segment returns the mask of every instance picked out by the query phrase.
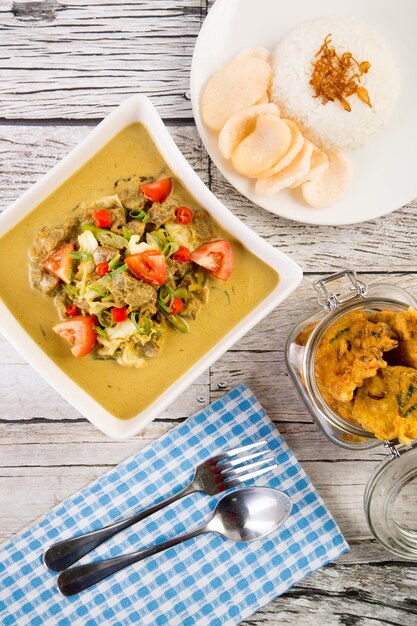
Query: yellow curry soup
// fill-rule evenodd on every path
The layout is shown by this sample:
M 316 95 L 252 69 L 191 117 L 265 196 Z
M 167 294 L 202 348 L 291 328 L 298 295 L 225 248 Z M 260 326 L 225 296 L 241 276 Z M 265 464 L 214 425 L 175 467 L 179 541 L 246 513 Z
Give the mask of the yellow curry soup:
M 144 409 L 169 387 L 265 298 L 276 286 L 279 279 L 277 273 L 227 233 L 212 219 L 215 238 L 228 240 L 233 248 L 234 262 L 232 274 L 226 284 L 209 276 L 207 285 L 210 293 L 208 303 L 200 310 L 196 319 L 189 321 L 189 332 L 183 335 L 172 328 L 167 332 L 158 358 L 147 360 L 146 366 L 141 369 L 122 367 L 114 360 L 100 360 L 91 355 L 78 359 L 74 358 L 64 341 L 53 332 L 53 327 L 59 320 L 52 300 L 30 286 L 28 272 L 28 254 L 36 234 L 43 226 L 58 226 L 79 212 L 81 203 L 88 205 L 98 198 L 114 195 L 115 181 L 142 175 L 152 180 L 172 176 L 174 185 L 173 195 L 178 204 L 187 206 L 196 211 L 203 209 L 167 168 L 145 127 L 136 122 L 123 130 L 27 216 L 0 239 L 0 252 L 4 258 L 13 258 L 15 262 L 13 274 L 5 267 L 0 267 L 0 297 L 22 326 L 35 341 L 66 374 L 113 415 L 122 419 L 130 419 Z

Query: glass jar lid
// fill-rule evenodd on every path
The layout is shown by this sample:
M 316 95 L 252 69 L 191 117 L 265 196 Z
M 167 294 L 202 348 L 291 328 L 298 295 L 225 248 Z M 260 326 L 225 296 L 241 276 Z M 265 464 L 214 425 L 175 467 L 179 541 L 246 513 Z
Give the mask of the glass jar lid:
M 392 457 L 388 458 L 378 466 L 367 485 L 364 496 L 364 507 L 368 525 L 376 540 L 393 553 L 399 556 L 417 562 L 417 442 L 408 447 L 401 446 L 396 449 Z

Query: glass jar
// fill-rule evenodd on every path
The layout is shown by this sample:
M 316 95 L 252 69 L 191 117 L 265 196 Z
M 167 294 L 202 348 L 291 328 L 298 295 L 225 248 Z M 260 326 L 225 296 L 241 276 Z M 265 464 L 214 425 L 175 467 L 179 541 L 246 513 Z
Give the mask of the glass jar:
M 365 513 L 371 531 L 379 542 L 396 555 L 417 560 L 417 518 L 415 514 L 417 507 L 417 443 L 411 446 L 398 446 L 398 440 L 382 441 L 356 424 L 340 416 L 327 404 L 320 393 L 315 374 L 315 363 L 317 350 L 326 331 L 346 314 L 360 310 L 372 313 L 383 310 L 404 311 L 411 307 L 417 309 L 417 302 L 409 292 L 393 284 L 366 284 L 351 270 L 345 270 L 316 281 L 313 286 L 317 293 L 317 301 L 321 308 L 308 318 L 300 322 L 291 332 L 286 345 L 286 359 L 290 374 L 303 400 L 315 421 L 330 440 L 341 447 L 351 449 L 367 449 L 382 445 L 388 448 L 391 454 L 377 469 L 368 484 L 364 498 Z

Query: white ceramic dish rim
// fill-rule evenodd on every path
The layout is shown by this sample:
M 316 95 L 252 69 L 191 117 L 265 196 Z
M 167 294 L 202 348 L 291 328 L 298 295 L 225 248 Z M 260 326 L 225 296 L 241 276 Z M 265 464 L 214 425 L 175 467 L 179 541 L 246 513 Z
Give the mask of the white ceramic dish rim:
M 247 178 L 238 174 L 222 156 L 218 149 L 214 134 L 205 127 L 200 116 L 199 105 L 201 93 L 201 74 L 205 75 L 205 67 L 200 68 L 200 61 L 206 56 L 213 57 L 201 47 L 207 34 L 226 11 L 230 11 L 240 0 L 217 0 L 209 12 L 200 30 L 195 46 L 192 60 L 190 85 L 191 101 L 195 122 L 202 141 L 210 157 L 221 173 L 236 190 L 258 206 L 272 213 L 297 222 L 316 225 L 337 226 L 360 223 L 384 216 L 411 202 L 415 196 L 415 168 L 411 167 L 415 159 L 415 151 L 408 156 L 407 181 L 403 177 L 396 181 L 386 175 L 390 182 L 383 195 L 377 194 L 372 186 L 362 189 L 361 196 L 350 187 L 347 193 L 333 206 L 326 209 L 312 209 L 295 201 L 288 190 L 281 191 L 277 196 L 264 198 L 256 194 Z M 399 142 L 393 144 L 392 135 L 394 131 L 392 121 L 374 137 L 379 144 L 370 153 L 367 146 L 348 153 L 351 157 L 354 168 L 354 181 L 362 174 L 362 170 L 375 154 L 384 154 L 384 150 L 393 149 L 397 150 L 404 145 Z M 409 93 L 401 98 L 402 106 L 396 111 L 395 118 L 404 124 L 412 109 L 413 95 Z M 412 57 L 413 49 L 409 48 L 407 53 L 398 47 L 395 51 L 399 66 L 404 70 L 405 57 Z M 350 6 L 344 17 L 350 17 L 355 14 L 357 5 L 363 8 L 362 0 L 355 0 L 355 7 Z M 409 90 L 409 79 L 412 78 L 413 66 L 408 62 L 406 79 L 401 78 Z M 255 40 L 248 40 L 247 47 L 267 45 L 255 34 Z M 344 204 L 348 202 L 353 207 L 360 206 L 363 210 L 362 214 L 351 210 Z M 321 13 L 324 0 L 320 0 L 316 17 L 322 17 L 326 12 Z M 371 6 L 379 7 L 378 0 L 365 0 Z M 300 5 L 301 22 L 303 13 L 299 0 L 294 0 L 293 7 Z M 253 2 L 253 11 L 258 11 L 262 0 L 257 3 Z M 413 94 L 417 93 L 417 84 L 413 81 Z M 282 3 L 278 0 L 274 0 L 274 6 L 279 7 Z M 223 63 L 234 56 L 227 53 Z M 415 131 L 417 123 L 416 115 L 412 126 Z M 342 17 L 339 13 L 330 13 L 332 17 Z M 375 195 L 379 198 L 377 203 L 372 200 Z M 358 11 L 358 15 L 362 21 L 362 11 Z M 392 194 L 393 186 L 395 190 L 395 200 Z M 398 175 L 398 162 L 394 161 L 396 166 Z M 245 46 L 241 45 L 235 54 Z M 407 20 L 412 23 L 412 15 Z M 370 196 L 365 203 L 363 198 Z M 220 36 L 216 30 L 217 41 Z M 217 48 L 222 49 L 220 41 Z M 395 4 L 394 12 L 398 10 Z M 387 132 L 391 137 L 386 138 Z M 404 133 L 401 136 L 404 141 Z
M 144 410 L 129 420 L 118 419 L 105 409 L 59 368 L 26 332 L 0 299 L 0 330 L 44 379 L 92 423 L 110 437 L 117 439 L 124 439 L 135 435 L 159 414 L 217 359 L 251 328 L 287 297 L 301 282 L 302 272 L 299 266 L 285 255 L 268 244 L 249 229 L 220 202 L 203 183 L 180 152 L 148 97 L 138 95 L 130 98 L 111 113 L 76 147 L 47 174 L 27 191 L 0 215 L 0 238 L 75 172 L 122 129 L 134 122 L 142 122 L 147 128 L 168 166 L 197 200 L 233 235 L 254 253 L 279 272 L 280 282 L 267 298 L 237 325 L 191 368 Z

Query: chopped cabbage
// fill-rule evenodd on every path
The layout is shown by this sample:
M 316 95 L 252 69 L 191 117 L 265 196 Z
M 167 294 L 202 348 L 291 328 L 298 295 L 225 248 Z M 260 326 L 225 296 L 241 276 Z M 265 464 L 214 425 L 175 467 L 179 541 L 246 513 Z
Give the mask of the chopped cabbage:
M 158 249 L 157 246 L 148 244 L 144 242 L 140 243 L 140 235 L 132 235 L 129 241 L 129 244 L 126 250 L 126 256 L 128 256 L 141 253 L 151 249 Z
M 162 251 L 163 248 L 166 242 L 166 237 L 164 236 L 161 242 L 161 235 L 159 231 L 155 231 L 152 233 L 147 233 L 146 236 L 146 242 L 150 248 Z
M 89 300 L 87 299 L 87 293 L 84 297 L 88 302 L 88 313 L 91 315 L 97 315 L 103 311 L 114 306 L 114 302 L 93 301 L 93 299 Z M 96 295 L 94 296 L 98 296 L 98 294 L 94 292 L 90 292 Z
M 174 221 L 170 221 L 165 224 L 165 228 L 166 230 L 174 241 L 179 244 L 186 247 L 191 251 L 195 250 L 196 245 L 193 239 L 192 231 L 185 225 L 178 224 Z
M 102 197 L 94 202 L 93 208 L 108 208 L 123 207 L 118 195 L 116 193 L 115 195 Z
M 108 337 L 112 340 L 126 340 L 130 338 L 133 334 L 137 333 L 136 327 L 130 319 L 117 323 L 115 326 L 106 330 Z
M 95 264 L 93 260 L 86 260 L 80 262 L 78 266 L 77 272 L 75 277 L 77 281 L 75 285 L 77 290 L 77 292 L 80 296 L 84 296 L 88 286 L 88 282 L 90 275 L 94 272 L 95 268 Z
M 131 342 L 127 342 L 123 347 L 121 354 L 117 357 L 117 361 L 120 365 L 127 366 L 132 366 L 138 368 L 140 368 L 146 365 L 146 362 L 144 358 L 140 356 L 135 348 L 135 345 Z
M 99 244 L 94 235 L 91 231 L 86 230 L 82 234 L 78 236 L 78 243 L 81 251 L 88 253 L 93 254 L 96 249 L 97 249 Z

